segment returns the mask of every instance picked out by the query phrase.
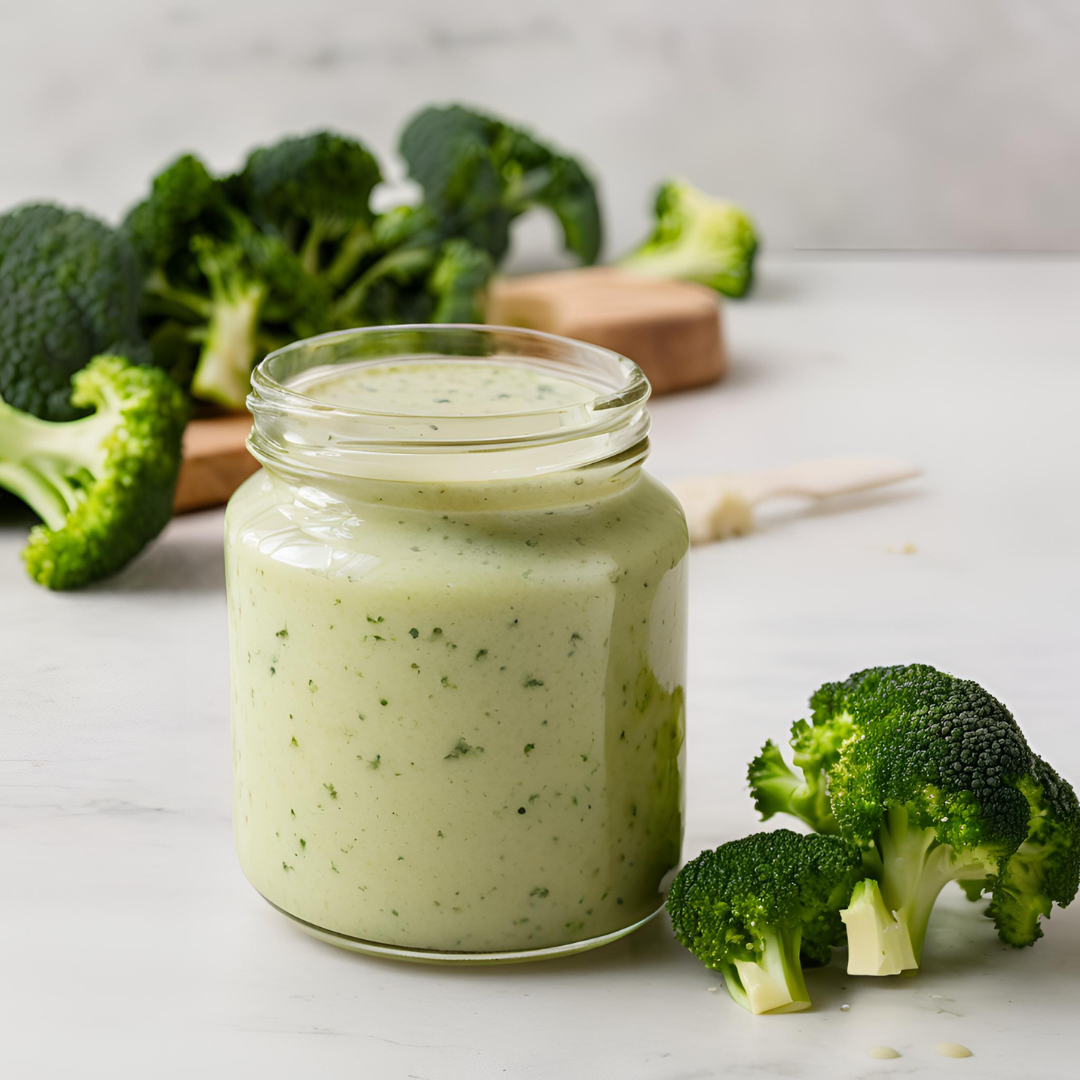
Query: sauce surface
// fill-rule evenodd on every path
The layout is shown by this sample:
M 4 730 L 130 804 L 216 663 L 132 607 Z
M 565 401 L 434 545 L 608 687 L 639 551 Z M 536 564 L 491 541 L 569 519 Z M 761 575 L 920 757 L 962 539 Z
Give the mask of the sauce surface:
M 359 363 L 316 369 L 292 384 L 293 388 L 324 403 L 388 414 L 431 416 L 476 416 L 526 413 L 587 403 L 597 397 L 595 389 L 559 375 L 496 359 L 477 361 L 448 361 L 440 359 L 411 358 L 403 361 L 372 365 Z
M 515 482 L 483 486 L 481 503 L 456 504 L 445 486 L 406 485 L 408 498 L 367 491 L 314 491 L 259 472 L 233 497 L 227 519 L 227 560 L 232 648 L 236 840 L 244 871 L 261 893 L 289 913 L 342 935 L 407 947 L 482 952 L 542 948 L 583 941 L 633 925 L 659 908 L 661 879 L 680 861 L 682 807 L 687 529 L 677 503 L 665 489 L 636 468 L 621 471 L 591 469 L 550 482 Z M 304 387 L 352 404 L 360 392 L 401 411 L 440 406 L 472 413 L 500 402 L 528 412 L 535 401 L 592 399 L 593 389 L 525 369 L 469 363 L 356 369 Z

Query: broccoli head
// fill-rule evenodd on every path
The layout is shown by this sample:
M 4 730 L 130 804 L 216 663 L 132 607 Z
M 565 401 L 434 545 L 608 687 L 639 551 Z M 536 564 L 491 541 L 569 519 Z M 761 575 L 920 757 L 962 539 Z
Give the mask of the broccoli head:
M 595 185 L 579 162 L 552 149 L 527 132 L 474 110 L 457 105 L 425 108 L 408 122 L 401 136 L 400 151 L 409 168 L 409 175 L 421 185 L 431 224 L 443 237 L 459 237 L 486 251 L 498 263 L 509 248 L 509 227 L 514 218 L 534 207 L 551 209 L 561 224 L 566 248 L 585 264 L 595 262 L 602 244 L 602 226 Z
M 753 278 L 753 265 L 759 241 L 753 224 L 742 208 L 706 195 L 685 181 L 669 180 L 660 187 L 655 202 L 656 223 L 652 232 L 641 245 L 618 260 L 618 265 L 655 276 L 694 281 L 710 287 L 727 296 L 740 298 L 749 291 Z
M 731 997 L 753 1013 L 797 1011 L 811 1006 L 801 965 L 827 963 L 832 947 L 843 940 L 840 912 L 863 874 L 859 851 L 838 837 L 780 831 L 752 835 L 705 852 L 687 864 L 675 878 L 666 903 L 677 939 L 708 967 L 722 972 Z
M 71 377 L 94 356 L 109 349 L 136 349 L 140 338 L 138 318 L 141 276 L 136 254 L 125 236 L 90 216 L 49 205 L 32 205 L 0 216 L 0 395 L 10 407 L 53 421 L 69 420 L 79 415 L 79 405 L 71 398 Z
M 1038 915 L 1048 914 L 1052 901 L 1067 905 L 1077 890 L 1079 830 L 1076 798 L 1071 789 L 1034 756 L 1009 710 L 980 686 L 921 664 L 867 671 L 853 677 L 851 692 L 835 698 L 852 717 L 853 728 L 829 774 L 830 803 L 842 836 L 863 848 L 870 877 L 878 881 L 884 907 L 907 937 L 899 970 L 918 965 L 933 904 L 947 881 L 992 881 L 991 911 L 1003 940 L 1015 945 L 1030 944 L 1039 937 Z M 877 934 L 854 932 L 849 922 L 849 971 L 868 970 L 880 965 Z
M 158 535 L 170 518 L 181 453 L 181 439 L 187 415 L 187 399 L 179 387 L 160 369 L 137 366 L 118 356 L 99 356 L 73 377 L 71 399 L 75 410 L 94 410 L 82 418 L 58 423 L 39 419 L 0 400 L 0 485 L 26 502 L 43 521 L 32 529 L 23 555 L 31 578 L 52 589 L 76 589 L 116 572 Z
M 130 212 L 124 225 L 148 271 L 143 290 L 143 327 L 158 360 L 183 382 L 190 381 L 194 396 L 231 410 L 242 410 L 249 387 L 251 369 L 262 354 L 297 337 L 324 330 L 330 299 L 279 234 L 261 232 L 235 201 L 228 184 L 213 178 L 198 159 L 186 154 L 156 176 L 149 196 Z
M 328 132 L 319 132 L 301 137 L 291 137 L 252 152 L 233 185 L 249 215 L 259 227 L 276 229 L 299 257 L 305 270 L 312 276 L 330 269 L 338 281 L 348 273 L 343 259 L 354 263 L 371 245 L 370 229 L 373 219 L 369 195 L 382 178 L 377 160 L 358 141 Z

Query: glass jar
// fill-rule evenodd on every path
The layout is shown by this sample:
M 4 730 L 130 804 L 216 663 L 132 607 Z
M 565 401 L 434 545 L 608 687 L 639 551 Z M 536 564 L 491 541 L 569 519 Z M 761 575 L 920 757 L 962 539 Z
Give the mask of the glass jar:
M 647 380 L 631 361 L 597 347 L 525 330 L 462 326 L 365 328 L 299 342 L 266 357 L 253 375 L 251 451 L 263 466 L 231 499 L 226 518 L 226 558 L 231 640 L 235 837 L 243 872 L 265 898 L 315 936 L 356 950 L 415 959 L 481 961 L 537 958 L 596 946 L 632 931 L 661 909 L 664 879 L 679 863 L 682 831 L 687 530 L 677 499 L 640 468 L 648 450 Z

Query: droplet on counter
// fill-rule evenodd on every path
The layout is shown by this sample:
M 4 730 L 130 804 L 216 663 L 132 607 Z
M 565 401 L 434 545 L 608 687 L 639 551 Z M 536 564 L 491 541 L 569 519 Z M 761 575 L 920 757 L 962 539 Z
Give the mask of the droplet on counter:
M 711 986 L 707 988 L 707 992 L 713 993 L 717 993 L 719 988 L 715 986 Z
M 954 1058 L 965 1058 L 973 1056 L 972 1051 L 961 1044 L 954 1042 L 941 1042 L 934 1049 L 939 1055 Z
M 872 1048 L 868 1053 L 872 1058 L 879 1059 L 895 1059 L 901 1056 L 899 1052 L 890 1047 L 882 1046 Z
M 839 1007 L 841 1011 L 849 1011 L 850 1009 L 850 1005 L 848 1004 L 843 1004 Z

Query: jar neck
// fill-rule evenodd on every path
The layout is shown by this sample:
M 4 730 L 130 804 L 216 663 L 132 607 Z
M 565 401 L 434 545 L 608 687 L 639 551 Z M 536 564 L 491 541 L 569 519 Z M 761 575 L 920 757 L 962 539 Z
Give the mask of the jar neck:
M 255 420 L 248 447 L 270 472 L 300 486 L 307 482 L 324 489 L 406 490 L 453 491 L 458 500 L 483 502 L 485 488 L 496 487 L 500 500 L 520 490 L 534 500 L 603 480 L 635 470 L 647 453 L 649 383 L 630 360 L 594 346 L 531 331 L 482 326 L 373 327 L 299 342 L 267 357 L 254 372 L 248 404 Z M 405 371 L 419 389 L 436 380 L 449 363 L 493 382 L 527 376 L 542 390 L 544 382 L 573 386 L 576 392 L 561 399 L 553 393 L 504 407 L 497 394 L 472 411 L 432 403 L 430 394 L 374 410 L 369 386 L 378 372 Z M 331 397 L 318 388 L 343 376 L 354 380 L 355 397 Z
M 589 506 L 622 493 L 636 482 L 648 452 L 648 440 L 628 453 L 590 465 L 522 478 L 451 482 L 386 480 L 296 471 L 285 466 L 265 464 L 264 469 L 284 500 L 303 503 L 315 508 L 327 508 L 334 504 L 360 516 L 375 506 L 411 511 L 473 513 L 563 509 Z

